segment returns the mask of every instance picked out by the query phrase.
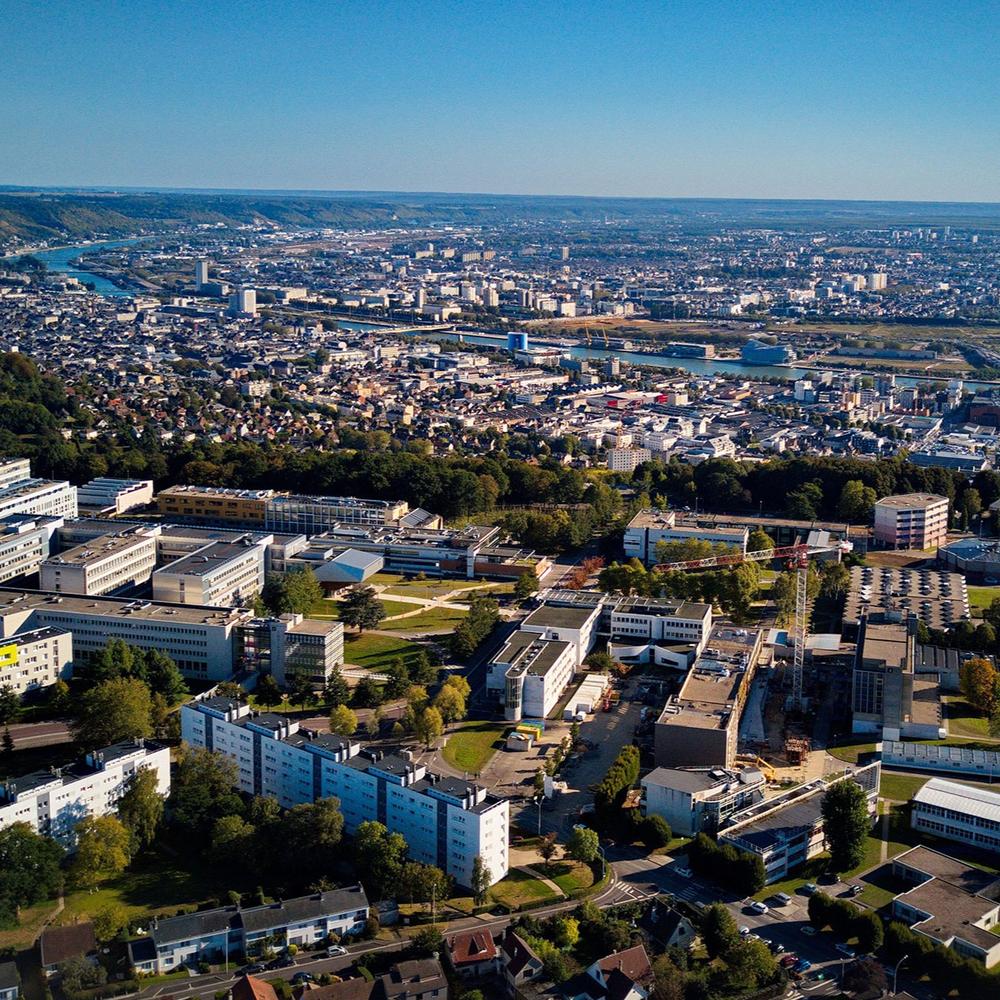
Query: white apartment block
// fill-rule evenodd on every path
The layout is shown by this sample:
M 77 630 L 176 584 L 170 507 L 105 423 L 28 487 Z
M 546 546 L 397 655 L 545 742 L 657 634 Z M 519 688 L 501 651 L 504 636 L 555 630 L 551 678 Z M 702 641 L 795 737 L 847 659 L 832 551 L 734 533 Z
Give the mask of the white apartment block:
M 154 600 L 202 606 L 232 607 L 248 605 L 264 585 L 266 544 L 254 541 L 249 535 L 236 542 L 213 541 L 152 573 Z
M 53 481 L 38 479 L 28 479 L 10 485 L 0 489 L 0 518 L 13 514 L 27 514 L 51 517 L 76 517 L 78 512 L 76 487 L 64 481 Z
M 981 850 L 1000 852 L 1000 793 L 940 778 L 932 778 L 911 799 L 911 825 L 914 830 L 962 843 Z
M 489 870 L 491 883 L 502 879 L 508 871 L 509 802 L 468 781 L 436 775 L 405 755 L 389 755 L 328 734 L 299 728 L 298 721 L 274 714 L 252 713 L 249 705 L 214 697 L 188 703 L 181 708 L 182 738 L 190 744 L 225 754 L 238 764 L 240 790 L 275 797 L 284 808 L 330 796 L 339 799 L 347 832 L 353 833 L 362 821 L 377 820 L 406 839 L 412 859 L 440 867 L 464 886 L 470 885 L 474 860 L 479 855 Z
M 637 558 L 645 564 L 650 565 L 659 561 L 656 551 L 657 543 L 681 542 L 695 540 L 704 541 L 745 552 L 749 536 L 749 529 L 743 526 L 717 527 L 678 523 L 676 512 L 648 509 L 639 512 L 633 517 L 626 529 L 623 542 L 626 558 Z
M 564 640 L 543 638 L 536 633 L 521 630 L 513 634 L 487 666 L 487 692 L 503 702 L 506 721 L 517 722 L 524 718 L 545 720 L 556 707 L 562 694 L 573 679 L 578 665 L 576 647 Z
M 945 497 L 931 494 L 915 493 L 885 497 L 876 502 L 874 510 L 874 538 L 877 543 L 890 548 L 924 550 L 934 548 L 945 543 L 948 529 L 949 500 Z
M 10 515 L 0 520 L 0 582 L 36 574 L 42 563 L 49 555 L 53 534 L 64 522 L 62 518 L 39 517 L 28 515 Z
M 617 447 L 608 449 L 606 463 L 607 467 L 610 471 L 623 472 L 632 472 L 640 465 L 651 460 L 652 454 L 649 448 L 641 447 Z
M 72 674 L 73 660 L 73 645 L 71 633 L 62 629 L 47 627 L 22 633 L 0 641 L 0 689 L 9 685 L 19 697 L 54 684 L 58 680 L 68 680 Z
M 153 573 L 157 555 L 157 528 L 132 527 L 120 532 L 103 535 L 44 560 L 40 568 L 40 589 L 54 592 L 87 595 L 102 595 L 133 588 L 148 581 Z
M 165 797 L 170 791 L 170 749 L 157 744 L 128 741 L 90 752 L 79 764 L 60 769 L 41 771 L 0 782 L 0 828 L 25 822 L 36 832 L 54 838 L 68 848 L 72 849 L 76 824 L 87 815 L 102 816 L 113 812 L 135 774 L 143 768 L 150 768 L 156 775 L 158 793 Z
M 78 488 L 77 495 L 79 507 L 104 516 L 117 516 L 131 509 L 151 504 L 153 500 L 153 480 L 131 480 L 101 477 L 97 478 Z

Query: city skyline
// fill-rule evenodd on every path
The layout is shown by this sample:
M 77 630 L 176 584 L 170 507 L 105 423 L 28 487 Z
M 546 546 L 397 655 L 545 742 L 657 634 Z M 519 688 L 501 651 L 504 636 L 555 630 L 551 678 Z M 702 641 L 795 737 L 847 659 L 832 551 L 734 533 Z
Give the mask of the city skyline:
M 634 5 L 611 12 L 594 6 L 443 5 L 413 18 L 402 5 L 261 8 L 252 19 L 231 3 L 178 20 L 176 9 L 152 2 L 78 10 L 21 3 L 5 13 L 11 48 L 0 77 L 9 99 L 0 115 L 0 183 L 11 185 L 273 190 L 383 191 L 606 196 L 971 201 L 1000 201 L 1000 135 L 989 124 L 1000 111 L 988 50 L 999 16 L 990 5 L 875 7 L 852 4 L 812 11 L 749 3 L 737 9 L 711 4 Z

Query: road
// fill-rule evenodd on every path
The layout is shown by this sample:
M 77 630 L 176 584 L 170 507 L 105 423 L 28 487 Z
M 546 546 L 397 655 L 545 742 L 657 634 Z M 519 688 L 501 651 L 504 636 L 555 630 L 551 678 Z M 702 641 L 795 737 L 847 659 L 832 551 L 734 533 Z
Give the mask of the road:
M 50 722 L 11 724 L 9 728 L 16 749 L 22 749 L 68 742 L 72 739 L 69 729 L 68 723 L 64 721 L 48 721 Z

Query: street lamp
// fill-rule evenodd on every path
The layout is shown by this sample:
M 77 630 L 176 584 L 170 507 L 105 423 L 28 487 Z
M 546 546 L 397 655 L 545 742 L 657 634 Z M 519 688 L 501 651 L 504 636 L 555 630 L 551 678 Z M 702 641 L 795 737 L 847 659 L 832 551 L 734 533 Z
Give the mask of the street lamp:
M 893 974 L 893 985 L 892 994 L 894 997 L 897 993 L 897 978 L 899 969 L 907 959 L 909 957 L 907 953 L 900 958 L 894 967 Z
M 606 875 L 607 862 L 606 858 L 605 849 L 601 846 L 599 844 L 597 849 L 601 858 L 602 862 L 602 867 L 601 878 L 602 882 Z
M 536 797 L 535 801 L 537 806 L 538 813 L 537 818 L 537 831 L 539 838 L 541 835 L 542 813 L 542 805 L 544 798 L 544 793 L 540 793 Z

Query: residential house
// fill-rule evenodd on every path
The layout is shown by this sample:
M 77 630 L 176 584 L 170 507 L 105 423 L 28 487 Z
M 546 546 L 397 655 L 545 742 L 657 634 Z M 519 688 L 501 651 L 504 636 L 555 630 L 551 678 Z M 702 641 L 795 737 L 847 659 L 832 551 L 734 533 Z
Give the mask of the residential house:
M 501 948 L 501 963 L 503 976 L 509 993 L 513 995 L 524 985 L 541 977 L 543 966 L 543 962 L 526 941 L 509 928 L 504 936 Z
M 97 943 L 93 923 L 86 922 L 57 927 L 51 927 L 44 930 L 39 939 L 39 948 L 40 964 L 46 977 L 50 977 L 56 974 L 60 965 L 70 959 L 83 958 L 93 963 L 97 962 Z
M 455 971 L 464 978 L 477 978 L 497 973 L 500 969 L 500 957 L 492 932 L 487 929 L 475 929 L 453 935 L 447 940 L 448 958 Z

